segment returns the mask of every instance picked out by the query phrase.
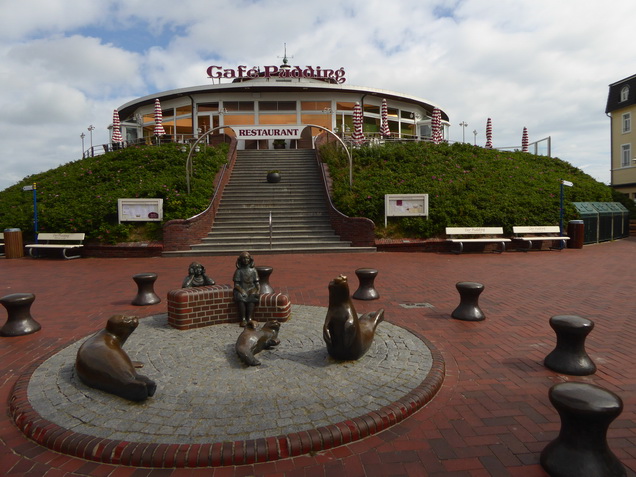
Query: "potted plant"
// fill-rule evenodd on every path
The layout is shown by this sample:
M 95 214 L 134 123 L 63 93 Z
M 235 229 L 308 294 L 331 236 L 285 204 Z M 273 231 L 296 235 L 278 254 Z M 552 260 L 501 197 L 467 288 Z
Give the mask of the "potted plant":
M 267 172 L 267 182 L 272 183 L 276 183 L 280 182 L 281 178 L 280 171 L 278 170 L 271 170 Z
M 274 149 L 285 149 L 286 147 L 286 141 L 283 139 L 276 139 L 273 141 L 273 145 Z

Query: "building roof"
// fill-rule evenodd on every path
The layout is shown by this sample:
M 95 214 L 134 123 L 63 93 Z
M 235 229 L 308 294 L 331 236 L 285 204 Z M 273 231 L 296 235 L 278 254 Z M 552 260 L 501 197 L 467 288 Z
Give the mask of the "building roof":
M 156 98 L 163 102 L 171 99 L 207 93 L 249 92 L 253 93 L 262 92 L 305 92 L 309 90 L 316 92 L 335 92 L 354 93 L 362 96 L 373 96 L 378 98 L 417 104 L 431 114 L 434 107 L 440 109 L 443 120 L 448 121 L 450 116 L 438 106 L 427 100 L 413 96 L 382 89 L 342 84 L 333 84 L 323 81 L 303 78 L 295 79 L 282 79 L 274 78 L 266 79 L 258 78 L 250 81 L 195 86 L 165 91 L 142 97 L 129 102 L 118 108 L 120 117 L 125 118 L 129 117 L 141 106 L 153 104 Z
M 636 74 L 609 85 L 609 90 L 607 104 L 605 112 L 608 113 L 629 106 L 636 104 Z M 621 101 L 621 92 L 626 85 L 629 89 L 627 101 Z

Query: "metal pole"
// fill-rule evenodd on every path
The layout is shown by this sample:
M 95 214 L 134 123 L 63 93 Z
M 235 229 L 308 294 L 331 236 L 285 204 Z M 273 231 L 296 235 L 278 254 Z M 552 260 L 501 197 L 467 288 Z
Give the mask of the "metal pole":
M 34 218 L 34 223 L 35 241 L 37 244 L 38 240 L 37 238 L 38 234 L 38 221 L 37 200 L 37 184 L 33 182 L 33 196 Z
M 564 232 L 564 185 L 563 181 L 561 181 L 560 186 L 560 235 L 563 236 Z
M 272 213 L 270 210 L 269 215 L 269 231 L 270 245 L 270 249 L 272 249 Z

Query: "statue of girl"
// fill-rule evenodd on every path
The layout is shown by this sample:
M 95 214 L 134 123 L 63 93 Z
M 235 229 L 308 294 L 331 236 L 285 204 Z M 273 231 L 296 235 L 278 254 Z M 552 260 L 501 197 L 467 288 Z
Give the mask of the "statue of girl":
M 236 269 L 233 279 L 234 284 L 233 295 L 238 307 L 240 323 L 240 327 L 245 327 L 248 321 L 252 320 L 255 305 L 259 302 L 260 296 L 260 286 L 258 274 L 254 265 L 254 261 L 249 252 L 244 251 L 240 254 L 236 262 Z

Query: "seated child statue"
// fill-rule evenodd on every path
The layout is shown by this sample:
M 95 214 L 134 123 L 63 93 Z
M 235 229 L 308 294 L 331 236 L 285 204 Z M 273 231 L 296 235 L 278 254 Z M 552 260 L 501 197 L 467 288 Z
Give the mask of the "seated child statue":
M 183 280 L 182 288 L 189 288 L 203 286 L 213 285 L 215 284 L 214 280 L 213 280 L 206 275 L 206 271 L 204 266 L 197 262 L 192 262 L 189 267 L 188 272 L 188 276 Z
M 240 326 L 244 328 L 248 321 L 252 320 L 255 305 L 259 302 L 260 296 L 260 286 L 258 274 L 254 265 L 254 261 L 249 252 L 245 251 L 240 254 L 236 262 L 236 269 L 233 279 L 234 284 L 233 295 L 238 307 Z

